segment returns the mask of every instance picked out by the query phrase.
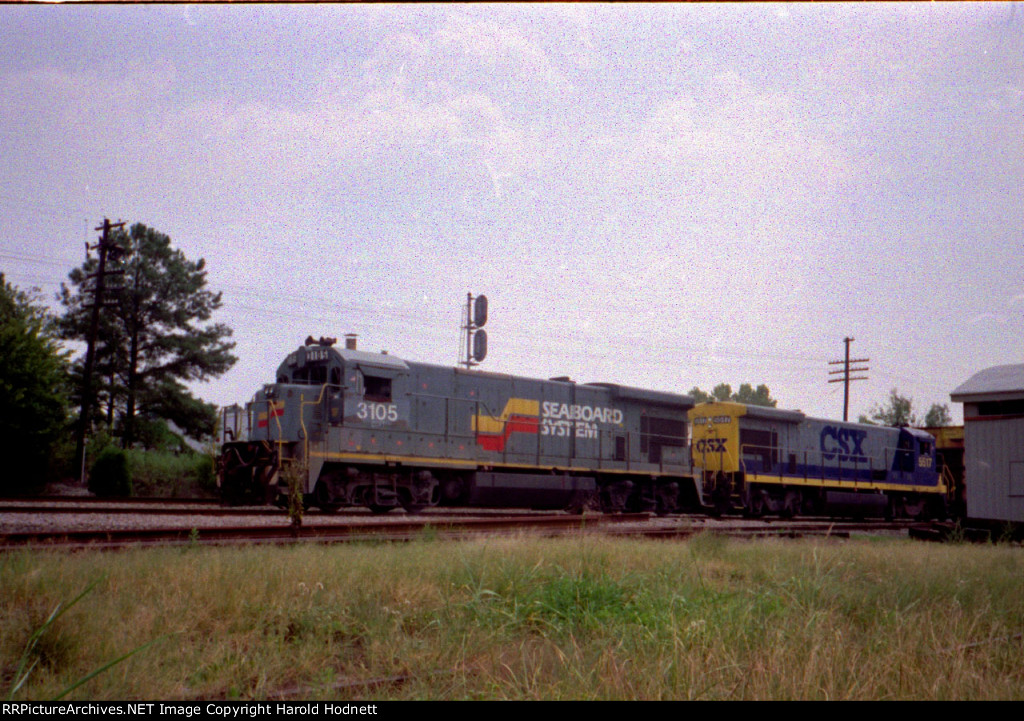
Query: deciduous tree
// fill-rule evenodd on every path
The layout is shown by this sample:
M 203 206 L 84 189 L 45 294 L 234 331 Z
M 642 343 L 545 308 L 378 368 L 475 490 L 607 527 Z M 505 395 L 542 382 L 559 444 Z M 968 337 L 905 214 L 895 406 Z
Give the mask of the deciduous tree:
M 952 419 L 949 406 L 945 404 L 941 404 L 934 403 L 926 414 L 924 420 L 924 427 L 942 427 L 952 425 Z
M 706 402 L 714 400 L 724 402 L 728 401 L 746 404 L 773 407 L 777 406 L 778 401 L 772 398 L 768 387 L 762 383 L 755 389 L 751 384 L 747 383 L 741 385 L 738 392 L 734 393 L 730 384 L 720 383 L 709 394 L 696 386 L 688 392 L 698 402 Z
M 859 422 L 896 427 L 903 426 L 913 426 L 918 425 L 918 419 L 913 410 L 913 400 L 909 397 L 901 395 L 894 387 L 890 392 L 886 403 L 872 407 L 868 416 L 860 416 Z
M 59 343 L 52 319 L 43 307 L 35 302 L 30 296 L 7 282 L 0 273 L 0 455 L 4 466 L 0 474 L 0 493 L 11 495 L 44 483 L 52 448 L 66 429 L 67 419 L 67 357 Z

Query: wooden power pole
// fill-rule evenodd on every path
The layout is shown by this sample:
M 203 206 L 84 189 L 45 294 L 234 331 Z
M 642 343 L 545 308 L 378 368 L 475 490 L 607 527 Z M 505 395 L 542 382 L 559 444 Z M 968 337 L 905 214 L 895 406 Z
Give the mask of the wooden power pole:
M 106 267 L 108 256 L 112 251 L 116 255 L 122 253 L 123 249 L 111 240 L 110 233 L 113 228 L 124 228 L 125 222 L 113 223 L 105 218 L 102 226 L 95 228 L 104 232 L 97 245 L 87 248 L 91 250 L 98 250 L 99 259 L 97 272 L 86 277 L 96 279 L 92 290 L 93 300 L 91 306 L 92 312 L 81 390 L 81 405 L 80 416 L 76 433 L 76 467 L 80 472 L 80 479 L 84 482 L 86 478 L 85 467 L 85 438 L 89 422 L 90 410 L 92 406 L 92 378 L 95 360 L 95 346 L 99 328 L 100 309 L 103 308 L 106 276 L 124 274 L 124 270 L 108 271 Z
M 867 380 L 867 376 L 852 376 L 853 373 L 865 373 L 870 369 L 866 367 L 850 367 L 854 364 L 870 362 L 869 358 L 859 359 L 850 359 L 850 344 L 854 341 L 854 337 L 845 337 L 844 341 L 845 345 L 845 360 L 830 361 L 829 365 L 843 365 L 842 369 L 833 370 L 828 373 L 837 377 L 830 379 L 828 383 L 844 382 L 844 401 L 843 420 L 848 421 L 849 393 L 849 385 L 851 381 L 862 380 Z

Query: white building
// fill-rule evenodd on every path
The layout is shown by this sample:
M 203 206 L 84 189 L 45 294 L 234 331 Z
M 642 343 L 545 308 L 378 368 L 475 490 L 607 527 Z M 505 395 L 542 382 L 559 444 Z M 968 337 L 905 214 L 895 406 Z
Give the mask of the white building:
M 965 470 L 968 518 L 980 520 L 1024 522 L 1024 364 L 991 367 L 978 373 L 951 392 L 951 401 L 964 403 L 965 445 Z

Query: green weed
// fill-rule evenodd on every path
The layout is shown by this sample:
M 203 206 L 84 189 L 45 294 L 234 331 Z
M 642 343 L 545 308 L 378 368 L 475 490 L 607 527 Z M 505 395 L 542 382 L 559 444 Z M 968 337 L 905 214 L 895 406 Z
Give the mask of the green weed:
M 1024 554 L 1013 546 L 821 541 L 696 541 L 698 545 L 589 537 L 567 539 L 495 538 L 462 542 L 423 540 L 407 544 L 217 548 L 85 552 L 19 551 L 0 558 L 0 668 L 17 681 L 19 698 L 54 698 L 77 680 L 153 638 L 174 637 L 174 654 L 136 654 L 66 695 L 95 699 L 208 698 L 260 699 L 293 688 L 298 697 L 346 699 L 366 694 L 365 681 L 401 677 L 402 683 L 372 687 L 380 699 L 1024 699 L 1024 672 L 1019 663 L 1024 627 Z M 51 625 L 53 648 L 24 657 L 27 620 L 40 597 L 71 596 L 97 576 L 104 576 L 104 594 L 90 594 L 88 608 Z M 38 627 L 51 610 L 35 615 Z
M 98 585 L 102 579 L 96 579 L 68 604 L 58 603 L 46 619 L 34 629 L 24 647 L 7 696 L 7 701 L 12 701 L 34 670 L 38 667 L 43 667 L 53 671 L 58 671 L 71 662 L 77 642 L 66 629 L 59 627 L 58 623 L 63 614 L 78 603 Z M 149 646 L 154 640 L 104 664 L 73 682 L 52 698 L 59 701 L 75 689 Z

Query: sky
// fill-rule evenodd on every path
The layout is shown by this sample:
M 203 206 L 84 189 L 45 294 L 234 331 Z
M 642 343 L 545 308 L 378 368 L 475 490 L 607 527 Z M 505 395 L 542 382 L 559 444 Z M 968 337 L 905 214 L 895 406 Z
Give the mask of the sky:
M 851 420 L 885 402 L 891 389 L 912 398 L 919 415 L 938 402 L 963 418 L 948 393 L 978 370 L 1024 359 L 1024 5 L 1003 3 L 730 4 L 338 5 L 0 6 L 0 273 L 50 303 L 104 220 L 141 222 L 168 235 L 189 259 L 206 259 L 209 289 L 224 292 L 215 320 L 233 327 L 238 362 L 228 373 L 192 389 L 220 406 L 247 401 L 304 338 L 358 333 L 360 350 L 383 350 L 407 360 L 455 366 L 467 293 L 488 295 L 489 353 L 480 370 L 542 378 L 561 376 L 684 393 L 695 386 L 767 384 L 780 406 L 827 418 L 842 418 L 843 384 L 827 382 L 849 336 L 853 358 L 870 358 L 868 380 L 851 383 Z

